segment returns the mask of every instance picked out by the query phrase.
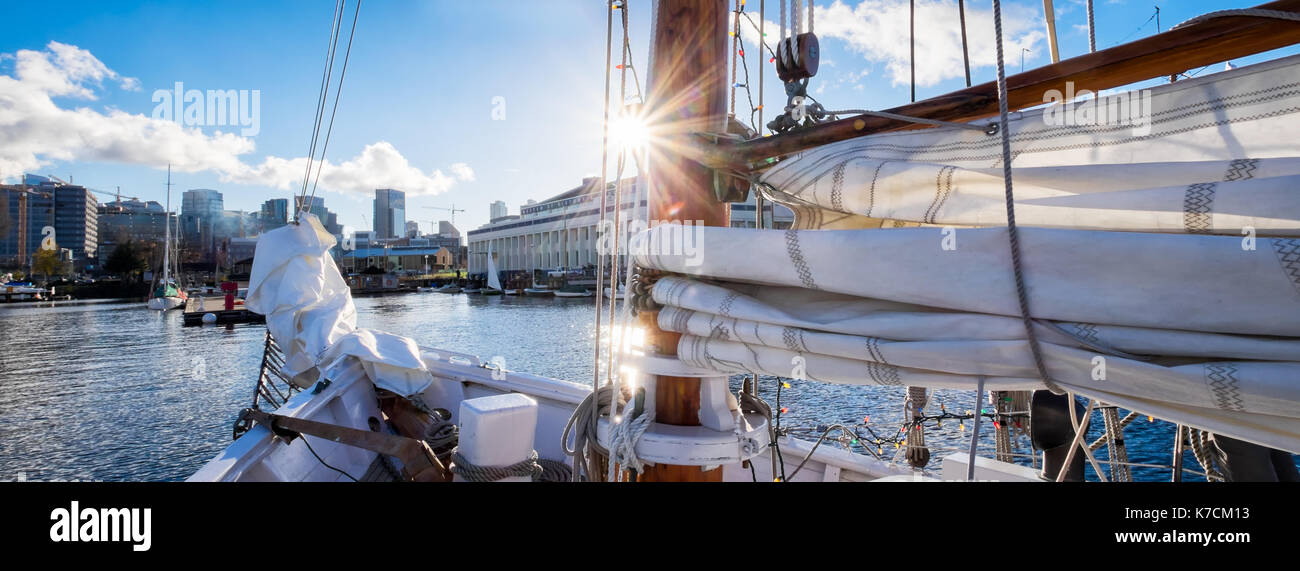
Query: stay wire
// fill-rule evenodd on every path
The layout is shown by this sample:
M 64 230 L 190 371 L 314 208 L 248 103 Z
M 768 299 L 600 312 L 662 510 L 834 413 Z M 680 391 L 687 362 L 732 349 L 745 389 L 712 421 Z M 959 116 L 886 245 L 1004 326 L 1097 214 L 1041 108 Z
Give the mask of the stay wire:
M 335 117 L 347 69 L 357 21 L 362 0 L 357 0 L 347 46 L 338 84 L 335 93 L 335 97 L 326 134 L 312 187 L 310 199 L 314 199 L 321 171 L 323 167 Z

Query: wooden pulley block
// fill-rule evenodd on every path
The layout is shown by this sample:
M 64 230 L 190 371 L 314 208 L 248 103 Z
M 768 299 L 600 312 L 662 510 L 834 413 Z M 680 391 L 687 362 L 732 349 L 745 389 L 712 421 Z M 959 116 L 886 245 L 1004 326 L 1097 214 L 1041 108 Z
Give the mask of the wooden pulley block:
M 796 81 L 813 77 L 818 72 L 820 52 L 818 39 L 814 33 L 810 32 L 796 35 L 782 40 L 778 43 L 776 63 L 777 73 L 782 82 Z

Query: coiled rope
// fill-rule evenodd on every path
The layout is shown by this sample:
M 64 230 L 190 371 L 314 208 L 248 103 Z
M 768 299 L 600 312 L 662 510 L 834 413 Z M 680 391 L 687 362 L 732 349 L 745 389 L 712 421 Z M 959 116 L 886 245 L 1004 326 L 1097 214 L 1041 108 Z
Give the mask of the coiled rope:
M 611 424 L 610 435 L 610 446 L 607 467 L 607 481 L 618 481 L 617 477 L 620 471 L 632 471 L 639 474 L 644 470 L 645 463 L 636 454 L 635 447 L 640 438 L 653 422 L 654 418 L 654 408 L 646 408 L 637 416 L 633 417 L 636 401 L 630 401 L 624 407 L 622 421 Z
M 455 474 L 470 482 L 491 482 L 513 477 L 528 477 L 535 481 L 541 478 L 544 469 L 538 462 L 538 455 L 536 451 L 531 451 L 529 457 L 519 462 L 503 467 L 486 467 L 473 464 L 460 454 L 457 447 L 453 449 L 451 454 L 452 460 L 451 471 Z
M 614 386 L 607 384 L 589 394 L 577 407 L 564 428 L 562 439 L 565 454 L 574 457 L 574 469 L 570 473 L 572 481 L 581 481 L 585 475 L 589 479 L 600 472 L 588 455 L 593 452 L 602 455 L 609 452 L 599 444 L 596 438 L 599 417 L 606 416 L 615 408 L 613 404 Z M 619 406 L 625 401 L 620 400 Z

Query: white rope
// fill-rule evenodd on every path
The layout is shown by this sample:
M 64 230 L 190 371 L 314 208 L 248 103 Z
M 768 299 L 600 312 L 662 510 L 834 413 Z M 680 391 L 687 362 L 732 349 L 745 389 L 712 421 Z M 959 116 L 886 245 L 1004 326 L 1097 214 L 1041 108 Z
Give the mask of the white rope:
M 616 481 L 619 470 L 633 470 L 638 473 L 642 473 L 645 463 L 636 455 L 635 447 L 640 438 L 653 422 L 654 418 L 654 411 L 651 407 L 644 409 L 639 417 L 631 418 L 636 402 L 635 398 L 626 404 L 623 410 L 622 422 L 614 423 L 611 418 L 607 481 Z
M 808 0 L 807 4 L 808 4 L 808 33 L 814 33 L 814 16 L 815 6 L 813 0 Z

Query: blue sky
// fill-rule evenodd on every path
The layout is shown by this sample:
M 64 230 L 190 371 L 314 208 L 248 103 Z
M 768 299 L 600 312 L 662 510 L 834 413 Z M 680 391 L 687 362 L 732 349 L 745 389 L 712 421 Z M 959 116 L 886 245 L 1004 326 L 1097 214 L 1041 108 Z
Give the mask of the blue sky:
M 266 198 L 291 196 L 307 153 L 333 7 L 332 2 L 29 2 L 4 0 L 5 30 L 0 36 L 0 177 L 12 182 L 19 171 L 54 175 L 94 188 L 163 201 L 166 163 L 174 163 L 174 189 L 213 188 L 223 191 L 228 209 L 256 210 Z M 572 187 L 599 170 L 606 9 L 603 0 L 526 2 L 498 0 L 473 2 L 370 0 L 363 2 L 343 92 L 327 156 L 330 165 L 319 192 L 345 225 L 368 229 L 373 187 L 392 186 L 409 191 L 407 213 L 427 230 L 430 219 L 446 219 L 446 212 L 421 207 L 456 205 L 462 231 L 485 223 L 491 200 L 505 200 L 513 213 L 526 199 L 543 199 Z M 818 1 L 817 32 L 822 37 L 823 67 L 809 88 L 829 108 L 889 108 L 909 99 L 905 71 L 906 0 Z M 209 126 L 167 130 L 150 123 L 156 89 L 170 90 L 178 80 L 188 89 L 259 90 L 260 130 L 242 138 L 237 127 Z M 964 87 L 959 63 L 954 67 L 955 0 L 921 0 L 919 99 Z M 1023 52 L 1027 68 L 1048 62 L 1041 1 L 1007 0 L 1008 68 L 1015 72 Z M 1099 49 L 1155 33 L 1152 1 L 1095 0 Z M 1055 0 L 1062 58 L 1087 52 L 1083 0 Z M 1255 5 L 1260 1 L 1183 0 L 1161 2 L 1160 24 L 1164 29 L 1202 12 Z M 649 0 L 630 0 L 635 64 L 644 71 L 651 13 Z M 992 37 L 982 37 L 989 1 L 968 1 L 973 45 L 989 48 Z M 779 109 L 782 89 L 768 67 L 767 108 Z M 760 60 L 752 43 L 747 51 L 755 87 Z M 974 68 L 975 83 L 993 78 L 992 65 Z M 505 120 L 493 120 L 494 97 L 505 102 Z M 778 0 L 770 0 L 766 20 L 776 23 Z M 759 0 L 747 0 L 747 11 L 757 12 Z M 355 1 L 348 1 L 346 22 L 350 23 Z M 1278 54 L 1233 62 L 1240 66 Z M 740 95 L 741 116 L 748 117 L 748 106 Z M 989 62 L 986 48 L 976 60 Z

